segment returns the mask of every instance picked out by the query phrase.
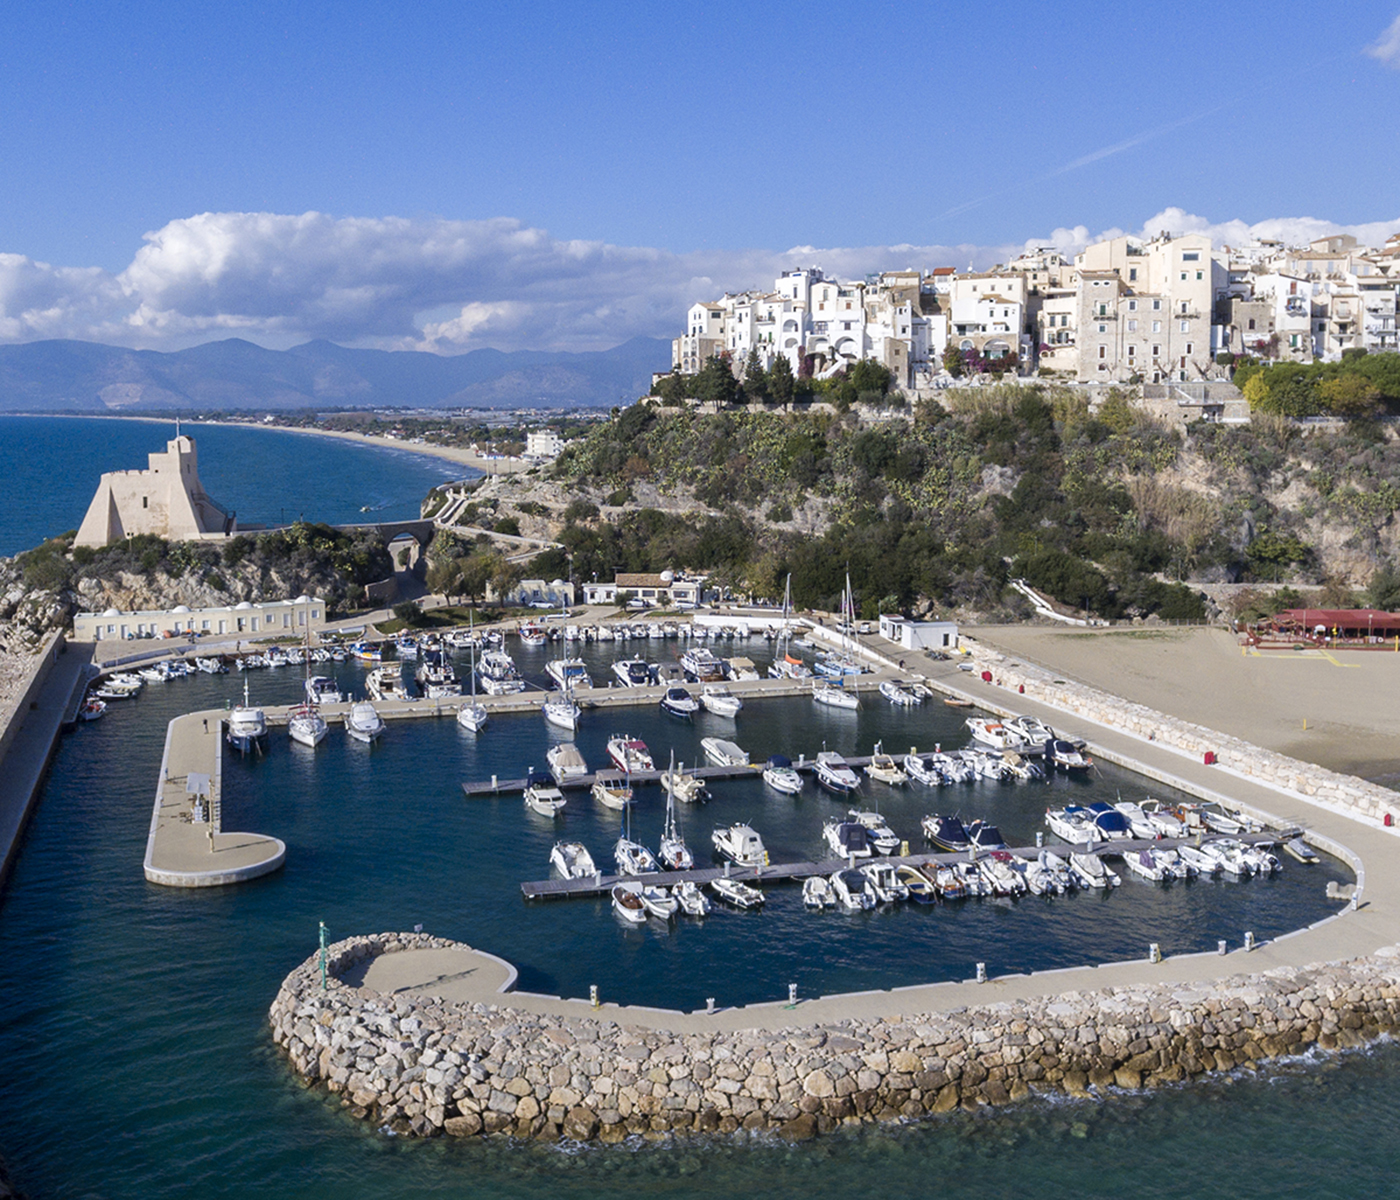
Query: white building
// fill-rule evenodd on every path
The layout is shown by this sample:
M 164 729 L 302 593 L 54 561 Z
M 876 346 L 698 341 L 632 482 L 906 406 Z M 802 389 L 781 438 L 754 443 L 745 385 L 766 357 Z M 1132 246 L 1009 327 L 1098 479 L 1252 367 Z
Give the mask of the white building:
M 958 626 L 955 622 L 927 621 L 915 621 L 897 615 L 881 614 L 879 635 L 908 651 L 931 650 L 953 651 L 958 648 Z
M 529 459 L 552 461 L 562 453 L 567 444 L 558 433 L 550 429 L 527 431 L 525 457 Z
M 303 595 L 293 600 L 262 602 L 243 601 L 229 606 L 192 609 L 182 605 L 166 610 L 123 611 L 113 608 L 101 613 L 77 613 L 74 618 L 74 639 L 80 641 L 128 640 L 139 638 L 163 638 L 189 635 L 234 638 L 292 635 L 301 638 L 326 626 L 326 606 L 324 600 Z

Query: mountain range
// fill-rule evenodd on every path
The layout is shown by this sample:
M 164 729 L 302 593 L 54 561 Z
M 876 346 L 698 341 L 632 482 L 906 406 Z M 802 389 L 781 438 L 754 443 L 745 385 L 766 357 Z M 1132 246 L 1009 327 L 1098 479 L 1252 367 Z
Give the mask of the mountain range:
M 420 352 L 344 348 L 328 341 L 315 341 L 283 351 L 265 349 L 242 339 L 226 339 L 175 352 L 133 350 L 82 341 L 56 340 L 0 346 L 0 412 L 163 410 L 283 410 L 310 407 L 541 407 L 607 406 L 629 402 L 650 390 L 652 372 L 670 369 L 670 343 L 638 336 L 609 350 L 594 352 L 499 351 L 485 348 L 453 357 Z

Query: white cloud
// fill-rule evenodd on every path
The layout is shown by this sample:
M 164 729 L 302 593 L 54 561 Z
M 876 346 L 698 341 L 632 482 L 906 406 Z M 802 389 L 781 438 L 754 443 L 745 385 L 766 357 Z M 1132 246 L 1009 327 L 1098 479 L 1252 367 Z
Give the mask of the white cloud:
M 323 337 L 343 344 L 457 353 L 476 347 L 600 350 L 639 334 L 670 337 L 680 329 L 688 305 L 730 291 L 767 287 L 780 271 L 813 264 L 846 279 L 890 268 L 987 267 L 1015 255 L 1020 246 L 910 245 L 698 251 L 684 253 L 554 237 L 514 220 L 452 221 L 439 219 L 339 218 L 316 214 L 206 213 L 173 221 L 147 236 L 127 268 L 116 275 L 94 268 L 55 267 L 17 254 L 0 254 L 0 342 L 64 337 L 167 350 L 236 335 L 275 348 Z M 1295 243 L 1338 232 L 1352 232 L 1365 244 L 1381 244 L 1400 221 L 1347 226 L 1305 217 L 1223 223 L 1170 207 L 1145 221 L 1139 233 L 1200 231 L 1231 245 L 1264 236 Z M 1024 244 L 1054 246 L 1069 254 L 1119 229 L 1094 232 L 1079 224 Z
M 1366 47 L 1365 53 L 1392 69 L 1400 69 L 1400 16 L 1397 16 L 1373 45 Z

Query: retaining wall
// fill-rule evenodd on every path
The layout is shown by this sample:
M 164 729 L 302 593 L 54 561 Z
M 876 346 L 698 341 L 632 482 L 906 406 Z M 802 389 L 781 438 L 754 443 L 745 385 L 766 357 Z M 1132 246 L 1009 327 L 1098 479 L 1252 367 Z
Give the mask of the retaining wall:
M 769 1130 L 798 1141 L 848 1125 L 1013 1103 L 1040 1094 L 1088 1095 L 1109 1088 L 1155 1088 L 1307 1050 L 1360 1046 L 1400 1026 L 1400 948 L 1388 947 L 1367 958 L 1225 978 L 1206 986 L 1148 985 L 981 1006 L 945 1013 L 764 1030 L 680 1034 L 579 1017 L 538 1015 L 500 1005 L 381 995 L 341 984 L 338 973 L 368 958 L 409 949 L 468 949 L 457 943 L 425 935 L 392 933 L 343 940 L 329 949 L 329 988 L 323 993 L 315 955 L 289 974 L 269 1011 L 274 1037 L 304 1080 L 340 1095 L 354 1114 L 408 1135 L 506 1134 L 524 1138 L 619 1141 L 632 1134 Z

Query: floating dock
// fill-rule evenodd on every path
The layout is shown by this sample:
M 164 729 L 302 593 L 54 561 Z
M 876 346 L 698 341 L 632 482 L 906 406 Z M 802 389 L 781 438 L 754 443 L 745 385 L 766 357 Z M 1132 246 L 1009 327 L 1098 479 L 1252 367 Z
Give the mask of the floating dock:
M 615 884 L 628 879 L 668 887 L 690 880 L 701 886 L 721 876 L 745 883 L 794 881 L 814 875 L 826 875 L 875 862 L 918 867 L 973 861 L 966 851 L 910 854 L 857 860 L 838 858 L 814 862 L 794 862 L 743 868 L 733 864 L 674 872 L 650 872 L 638 877 L 599 873 L 583 879 L 553 879 L 521 883 L 524 899 L 562 899 L 606 895 Z M 1125 840 L 1104 843 L 1006 848 L 1013 855 L 1034 860 L 1044 848 L 1064 857 L 1071 853 L 1091 853 L 1104 857 L 1150 849 L 1166 850 L 1195 843 L 1195 837 Z M 1299 829 L 1251 834 L 1228 835 L 1248 844 L 1270 844 L 1303 835 Z M 1210 842 L 1225 834 L 1205 839 Z
M 534 782 L 542 782 L 553 778 L 547 771 L 528 778 L 503 780 L 494 777 L 488 781 L 465 782 L 461 785 L 466 797 L 472 798 L 521 793 Z M 767 764 L 748 764 L 721 766 L 710 765 L 677 772 L 682 775 L 707 780 L 750 779 L 760 777 Z M 585 790 L 591 788 L 601 773 L 613 778 L 624 773 L 619 769 L 609 767 L 602 771 L 555 781 L 560 790 Z M 629 783 L 635 785 L 659 783 L 668 770 L 635 771 L 625 774 Z M 871 762 L 871 756 L 843 756 L 845 763 L 853 770 L 861 770 Z M 803 758 L 792 762 L 793 768 L 804 774 L 813 774 L 816 761 Z M 851 792 L 852 796 L 858 798 L 860 793 Z

